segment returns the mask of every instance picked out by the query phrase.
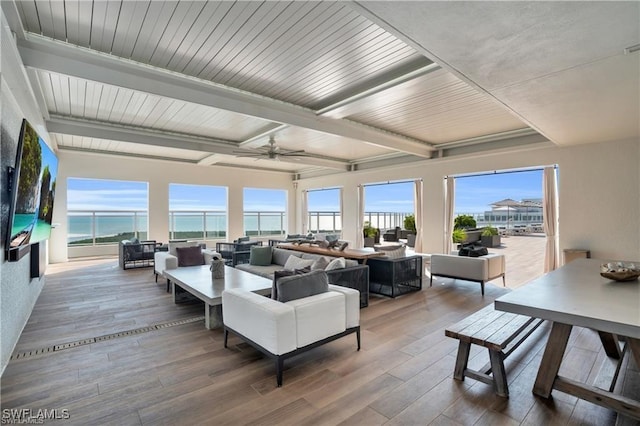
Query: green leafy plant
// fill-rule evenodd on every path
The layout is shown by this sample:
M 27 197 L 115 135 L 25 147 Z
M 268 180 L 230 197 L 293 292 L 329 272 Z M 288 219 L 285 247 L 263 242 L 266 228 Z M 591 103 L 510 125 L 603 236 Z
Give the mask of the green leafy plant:
M 454 229 L 467 229 L 476 228 L 477 224 L 475 219 L 470 215 L 458 215 L 454 220 Z
M 488 226 L 484 228 L 481 235 L 484 236 L 494 236 L 498 235 L 498 229 L 494 227 L 490 226 Z
M 364 232 L 364 236 L 370 238 L 375 238 L 375 237 L 377 233 L 377 229 L 371 226 L 370 222 L 369 221 L 365 221 L 363 230 Z
M 467 236 L 467 234 L 465 230 L 461 228 L 455 228 L 452 233 L 452 239 L 454 243 L 461 243 L 466 240 Z
M 413 214 L 408 214 L 410 215 L 405 216 L 403 223 L 404 229 L 411 231 L 415 233 L 416 229 L 415 218 Z

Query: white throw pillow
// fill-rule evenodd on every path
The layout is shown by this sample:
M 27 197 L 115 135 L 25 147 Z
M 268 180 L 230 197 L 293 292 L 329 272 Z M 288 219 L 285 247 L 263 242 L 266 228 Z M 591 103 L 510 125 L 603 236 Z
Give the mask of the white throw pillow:
M 346 266 L 346 262 L 345 258 L 342 257 L 334 259 L 326 266 L 325 271 L 327 271 L 339 269 L 344 269 Z
M 302 269 L 310 266 L 314 263 L 314 259 L 302 259 L 296 256 L 291 255 L 287 260 L 284 265 L 284 269 L 292 271 L 298 269 Z

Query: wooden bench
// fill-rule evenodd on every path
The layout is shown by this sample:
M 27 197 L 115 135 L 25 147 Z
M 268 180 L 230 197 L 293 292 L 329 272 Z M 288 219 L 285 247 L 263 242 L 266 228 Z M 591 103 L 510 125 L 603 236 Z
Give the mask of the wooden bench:
M 544 320 L 493 310 L 495 305 L 491 304 L 450 327 L 445 330 L 445 335 L 460 340 L 454 372 L 454 379 L 463 380 L 467 376 L 488 384 L 492 384 L 497 395 L 508 398 L 508 385 L 504 365 L 504 361 Z M 472 370 L 467 367 L 470 351 L 471 343 L 488 348 L 490 362 L 479 370 Z

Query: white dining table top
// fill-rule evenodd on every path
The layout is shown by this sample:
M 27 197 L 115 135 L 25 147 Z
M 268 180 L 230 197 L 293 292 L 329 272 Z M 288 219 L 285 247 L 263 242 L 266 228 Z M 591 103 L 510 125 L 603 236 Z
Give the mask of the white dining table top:
M 600 276 L 600 265 L 609 261 L 596 259 L 577 259 L 495 300 L 495 309 L 597 330 L 640 339 L 640 281 L 617 282 Z

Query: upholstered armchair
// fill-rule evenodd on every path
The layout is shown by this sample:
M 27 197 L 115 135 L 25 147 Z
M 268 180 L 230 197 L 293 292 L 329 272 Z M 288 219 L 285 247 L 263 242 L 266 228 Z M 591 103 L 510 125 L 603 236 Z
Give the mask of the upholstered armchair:
M 280 284 L 290 285 L 296 289 L 303 287 L 302 282 L 311 275 L 324 275 L 323 279 L 327 290 L 308 296 L 286 301 L 280 301 L 265 297 L 252 292 L 240 289 L 225 290 L 222 295 L 222 304 L 224 328 L 224 346 L 227 347 L 229 331 L 233 333 L 275 361 L 278 387 L 282 385 L 282 375 L 284 360 L 351 333 L 356 333 L 358 351 L 360 347 L 360 313 L 359 292 L 354 289 L 327 284 L 326 273 L 319 271 L 307 274 L 281 278 L 278 282 L 279 299 L 284 291 Z
M 502 277 L 503 285 L 506 286 L 505 277 L 505 273 L 506 267 L 504 254 L 490 254 L 478 257 L 472 257 L 442 254 L 432 254 L 430 262 L 430 286 L 432 285 L 433 277 L 436 276 L 479 282 L 481 286 L 481 294 L 484 295 L 484 283 Z
M 156 241 L 152 240 L 140 241 L 135 239 L 131 240 L 124 240 L 119 243 L 119 264 L 122 269 L 127 269 L 139 267 L 146 267 L 154 265 L 154 255 L 156 248 Z

